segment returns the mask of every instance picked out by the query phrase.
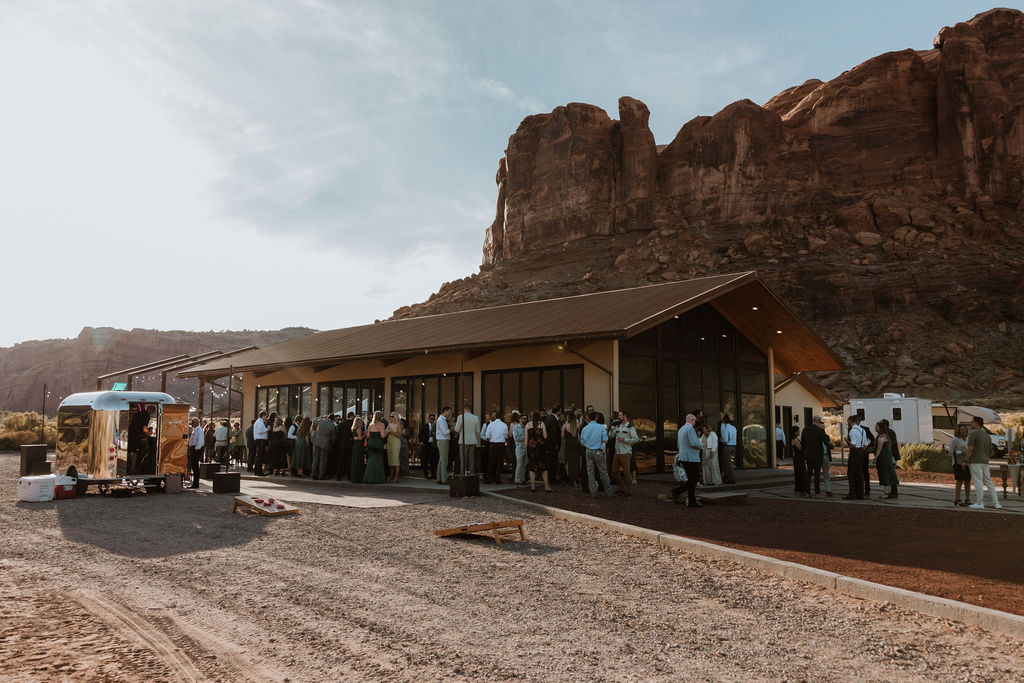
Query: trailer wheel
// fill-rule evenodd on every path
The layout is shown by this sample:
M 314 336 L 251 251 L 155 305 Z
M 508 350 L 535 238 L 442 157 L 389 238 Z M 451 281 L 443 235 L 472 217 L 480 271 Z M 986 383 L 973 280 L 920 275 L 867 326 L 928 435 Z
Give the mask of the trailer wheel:
M 102 495 L 107 495 L 110 489 L 109 484 L 99 484 L 98 487 L 99 493 Z

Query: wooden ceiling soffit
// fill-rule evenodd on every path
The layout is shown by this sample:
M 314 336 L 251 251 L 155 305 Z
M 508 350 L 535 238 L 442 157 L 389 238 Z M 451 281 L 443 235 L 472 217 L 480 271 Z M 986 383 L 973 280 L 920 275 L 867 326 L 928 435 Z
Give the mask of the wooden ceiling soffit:
M 312 368 L 314 374 L 319 374 L 328 370 L 338 368 L 344 365 L 344 363 L 332 363 L 330 364 L 314 365 Z
M 469 351 L 465 352 L 463 357 L 465 361 L 470 361 L 481 357 L 491 353 L 495 350 L 493 349 L 476 349 L 478 350 Z
M 413 355 L 409 354 L 395 357 L 381 358 L 381 367 L 384 368 L 391 366 L 408 359 L 413 357 Z
M 269 370 L 255 371 L 253 373 L 253 378 L 257 379 L 273 373 L 277 371 L 276 369 L 271 369 L 273 370 Z
M 837 370 L 843 367 L 842 363 L 829 346 L 802 322 L 797 315 L 782 302 L 761 282 L 755 281 L 712 300 L 710 304 L 741 333 L 764 352 L 773 348 L 776 371 L 789 375 L 797 372 L 823 370 Z

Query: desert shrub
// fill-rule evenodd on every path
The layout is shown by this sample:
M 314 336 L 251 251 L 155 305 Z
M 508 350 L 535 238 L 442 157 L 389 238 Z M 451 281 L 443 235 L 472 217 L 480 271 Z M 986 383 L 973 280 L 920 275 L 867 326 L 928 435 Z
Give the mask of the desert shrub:
M 941 473 L 952 473 L 952 460 L 950 454 L 944 451 L 940 447 L 933 444 L 915 443 L 900 444 L 900 467 L 905 469 Z
M 0 431 L 0 451 L 19 450 L 21 445 L 39 443 L 39 434 L 37 430 L 33 431 L 28 430 L 8 431 Z
M 40 420 L 39 414 L 35 412 L 12 412 L 6 414 L 0 422 L 0 430 L 4 431 L 15 432 L 33 430 L 38 431 Z
M 0 418 L 0 450 L 19 450 L 21 445 L 40 443 L 39 428 L 40 414 L 33 412 L 5 412 Z M 54 418 L 47 418 L 43 433 L 46 444 L 51 448 L 55 447 L 57 434 Z
M 1011 450 L 1020 450 L 1022 442 L 1024 442 L 1024 411 L 1018 411 L 1020 412 L 1002 413 L 1001 416 L 1004 429 L 1003 433 L 1005 434 L 1005 429 L 1014 428 L 1015 432 L 1014 443 L 1009 445 Z

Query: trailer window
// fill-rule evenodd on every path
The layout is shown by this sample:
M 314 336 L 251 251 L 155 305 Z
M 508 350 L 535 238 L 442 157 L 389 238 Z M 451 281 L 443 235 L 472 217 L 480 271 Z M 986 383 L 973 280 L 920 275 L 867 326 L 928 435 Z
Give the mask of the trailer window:
M 898 407 L 894 407 L 892 410 L 892 421 L 900 421 L 902 418 L 902 409 Z

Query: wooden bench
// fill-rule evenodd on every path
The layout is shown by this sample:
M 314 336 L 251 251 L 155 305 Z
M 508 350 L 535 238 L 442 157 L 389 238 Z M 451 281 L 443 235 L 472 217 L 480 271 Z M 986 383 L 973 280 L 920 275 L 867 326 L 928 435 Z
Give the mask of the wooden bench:
M 437 530 L 433 533 L 438 537 L 483 532 L 490 532 L 497 545 L 501 545 L 501 537 L 507 535 L 518 534 L 520 541 L 527 541 L 523 529 L 524 520 L 507 520 L 503 521 L 471 524 L 454 528 Z

